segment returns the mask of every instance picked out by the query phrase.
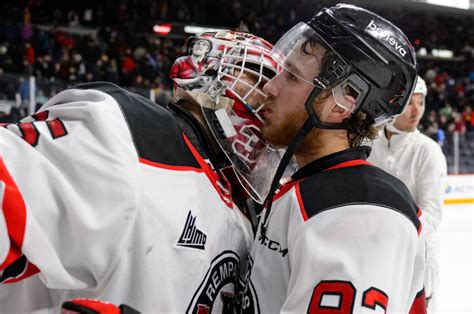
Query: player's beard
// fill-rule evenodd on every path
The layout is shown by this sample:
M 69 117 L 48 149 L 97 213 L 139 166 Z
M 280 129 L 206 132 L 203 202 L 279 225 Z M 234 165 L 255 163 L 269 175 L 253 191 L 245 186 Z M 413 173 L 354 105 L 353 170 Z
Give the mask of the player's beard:
M 262 129 L 262 135 L 264 139 L 274 147 L 283 148 L 288 147 L 298 132 L 301 128 L 308 117 L 306 110 L 300 110 L 302 111 L 290 113 L 282 119 L 281 118 L 273 119 L 274 121 L 270 123 L 269 120 L 265 120 Z

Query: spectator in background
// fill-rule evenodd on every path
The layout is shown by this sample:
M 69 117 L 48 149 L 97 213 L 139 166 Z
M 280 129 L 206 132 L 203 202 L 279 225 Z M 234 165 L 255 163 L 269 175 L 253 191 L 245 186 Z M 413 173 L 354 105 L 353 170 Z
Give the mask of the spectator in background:
M 449 121 L 447 119 L 445 115 L 441 115 L 439 116 L 438 125 L 439 129 L 443 130 L 445 132 L 451 132 Z M 433 121 L 436 121 L 436 112 L 433 111 L 435 118 Z M 425 133 L 427 129 L 427 127 L 426 126 L 425 129 Z
M 122 73 L 123 83 L 128 86 L 132 85 L 133 80 L 136 73 L 135 71 L 137 66 L 135 61 L 131 54 L 131 53 L 130 49 L 128 49 L 122 59 L 121 67 Z M 107 60 L 108 62 L 108 57 Z
M 45 90 L 39 89 L 38 90 L 36 98 L 36 111 L 41 108 L 41 106 L 45 104 L 49 99 L 45 94 L 44 91 Z
M 28 109 L 30 98 L 30 84 L 29 80 L 24 78 L 25 77 L 20 77 L 19 82 L 18 88 L 18 92 L 20 96 L 21 102 L 19 110 L 22 116 L 26 116 Z
M 466 129 L 467 131 L 471 131 L 474 130 L 474 111 L 473 113 L 472 108 L 468 103 L 465 108 L 462 115 L 466 124 Z
M 452 115 L 453 113 L 453 108 L 450 103 L 446 103 L 445 106 L 440 109 L 439 113 L 440 115 L 444 115 L 448 121 L 452 121 L 453 117 Z
M 461 113 L 457 111 L 454 111 L 452 115 L 454 124 L 454 132 L 458 132 L 460 134 L 465 134 L 466 132 L 466 124 Z
M 421 218 L 425 232 L 427 244 L 425 278 L 425 289 L 428 308 L 430 312 L 436 311 L 436 294 L 439 284 L 440 277 L 439 268 L 439 255 L 440 243 L 438 233 L 438 229 L 442 216 L 442 209 L 444 198 L 444 188 L 447 172 L 446 158 L 443 154 L 439 145 L 429 138 L 418 131 L 417 127 L 425 109 L 425 99 L 427 91 L 426 84 L 422 78 L 418 77 L 417 84 L 409 104 L 404 113 L 396 118 L 393 123 L 386 126 L 379 134 L 379 138 L 373 142 L 373 150 L 368 160 L 401 180 L 409 189 L 417 204 L 423 211 Z M 435 122 L 436 135 L 438 129 Z
M 30 82 L 27 77 L 26 79 L 22 76 L 21 76 L 19 81 L 18 88 L 18 92 L 20 95 L 22 103 L 23 102 L 27 102 L 30 98 Z

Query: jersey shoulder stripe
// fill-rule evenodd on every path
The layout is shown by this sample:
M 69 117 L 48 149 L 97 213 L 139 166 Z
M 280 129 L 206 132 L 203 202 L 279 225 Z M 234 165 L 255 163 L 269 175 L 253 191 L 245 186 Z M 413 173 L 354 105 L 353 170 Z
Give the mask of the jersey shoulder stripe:
M 182 133 L 174 116 L 163 107 L 140 95 L 125 90 L 111 83 L 105 82 L 95 82 L 91 83 L 82 84 L 72 87 L 78 89 L 94 89 L 108 94 L 113 97 L 120 107 L 123 114 L 128 125 L 139 157 L 152 162 L 171 166 L 201 168 L 184 141 Z
M 357 165 L 359 166 L 344 167 L 321 172 L 314 175 L 303 180 L 299 183 L 299 192 L 298 196 L 300 204 L 304 210 L 308 219 L 324 211 L 343 206 L 353 204 L 368 204 L 375 205 L 394 210 L 406 216 L 413 224 L 418 231 L 420 228 L 420 222 L 418 218 L 419 210 L 409 191 L 401 181 L 380 169 L 374 166 L 368 165 Z

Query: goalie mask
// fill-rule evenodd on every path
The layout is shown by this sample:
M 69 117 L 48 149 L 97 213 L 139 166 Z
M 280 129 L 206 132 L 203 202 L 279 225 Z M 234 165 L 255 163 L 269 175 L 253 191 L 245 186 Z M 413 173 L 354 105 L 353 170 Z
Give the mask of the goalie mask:
M 213 33 L 207 33 L 188 39 L 183 50 L 188 54 L 177 59 L 171 69 L 170 77 L 175 81 L 174 92 L 175 101 L 184 100 L 200 105 L 204 116 L 209 127 L 220 147 L 232 164 L 241 184 L 255 201 L 262 203 L 269 190 L 271 180 L 281 159 L 281 151 L 274 149 L 263 141 L 260 130 L 263 121 L 260 112 L 266 97 L 262 90 L 263 86 L 279 71 L 278 62 L 270 54 L 273 46 L 261 38 L 247 33 L 228 31 Z

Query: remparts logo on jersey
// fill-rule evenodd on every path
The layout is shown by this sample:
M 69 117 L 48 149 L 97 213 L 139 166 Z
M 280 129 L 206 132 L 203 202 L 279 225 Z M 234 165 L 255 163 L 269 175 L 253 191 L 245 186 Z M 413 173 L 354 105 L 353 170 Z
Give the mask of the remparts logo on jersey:
M 234 309 L 239 266 L 239 257 L 234 251 L 224 251 L 213 260 L 207 273 L 193 297 L 185 313 L 207 314 L 212 312 L 217 313 L 232 313 Z
M 390 46 L 392 46 L 401 56 L 405 56 L 406 52 L 407 51 L 403 48 L 401 43 L 399 43 L 397 39 L 391 36 L 390 37 L 390 33 L 386 33 L 382 28 L 378 27 L 374 21 L 375 20 L 371 20 L 367 27 L 370 31 L 374 32 L 381 38 L 388 42 Z

